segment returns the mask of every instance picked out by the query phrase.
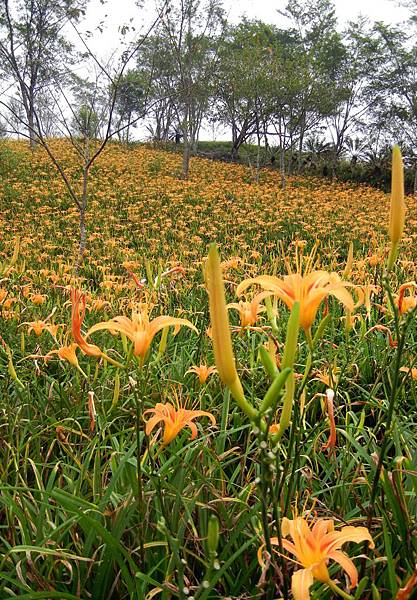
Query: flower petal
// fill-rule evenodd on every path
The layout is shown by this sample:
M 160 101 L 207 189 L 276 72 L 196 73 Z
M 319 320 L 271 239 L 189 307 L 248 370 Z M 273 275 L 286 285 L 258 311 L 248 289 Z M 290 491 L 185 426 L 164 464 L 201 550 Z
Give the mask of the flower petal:
M 350 541 L 358 543 L 365 541 L 370 542 L 370 547 L 374 548 L 375 546 L 371 536 L 367 528 L 363 527 L 346 526 L 339 531 L 335 531 L 328 534 L 324 537 L 321 543 L 321 549 L 327 553 L 328 553 L 341 548 L 343 544 Z
M 194 440 L 197 436 L 198 431 L 195 423 L 191 421 L 189 421 L 185 424 L 188 426 L 191 431 L 191 440 Z
M 333 289 L 329 289 L 329 294 L 337 298 L 349 311 L 353 311 L 355 306 L 354 300 L 351 295 L 345 287 L 339 286 Z
M 159 413 L 149 419 L 146 424 L 145 432 L 148 437 L 152 431 L 155 427 L 160 421 L 164 420 L 161 414 Z
M 178 318 L 167 316 L 160 316 L 151 321 L 150 325 L 152 332 L 152 337 L 159 331 L 164 328 L 172 325 L 175 326 L 184 326 L 188 327 L 197 333 L 199 333 L 197 329 L 190 321 L 186 319 Z
M 239 284 L 236 290 L 236 295 L 239 296 L 249 287 L 252 285 L 258 284 L 265 289 L 271 291 L 276 292 L 280 290 L 284 284 L 284 281 L 274 276 L 264 275 L 254 278 L 246 279 Z
M 319 518 L 314 524 L 312 528 L 312 532 L 314 536 L 318 539 L 323 538 L 325 534 L 334 530 L 334 521 L 330 519 L 330 520 Z
M 87 332 L 85 338 L 89 337 L 93 333 L 97 331 L 104 330 L 109 330 L 112 332 L 118 332 L 123 333 L 131 339 L 134 332 L 132 324 L 130 322 L 130 326 L 126 323 L 119 323 L 115 318 L 105 322 L 100 322 L 92 326 Z
M 313 583 L 313 576 L 310 569 L 301 569 L 292 574 L 291 590 L 293 594 L 295 600 L 310 600 L 310 595 L 309 590 Z
M 212 413 L 201 410 L 188 410 L 186 417 L 188 421 L 197 417 L 204 416 L 208 417 L 211 421 L 213 425 L 216 425 L 216 420 L 213 414 L 210 414 Z
M 356 568 L 351 559 L 347 555 L 340 551 L 336 550 L 328 553 L 328 557 L 338 563 L 347 573 L 349 577 L 350 583 L 350 587 L 356 587 L 358 580 L 358 573 Z

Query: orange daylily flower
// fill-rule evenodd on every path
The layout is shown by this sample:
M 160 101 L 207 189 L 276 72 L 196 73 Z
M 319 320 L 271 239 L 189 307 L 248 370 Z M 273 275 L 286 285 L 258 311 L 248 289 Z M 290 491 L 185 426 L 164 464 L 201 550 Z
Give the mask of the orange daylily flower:
M 281 278 L 265 275 L 243 281 L 237 288 L 237 296 L 241 295 L 249 286 L 257 284 L 272 295 L 277 296 L 291 309 L 297 300 L 300 304 L 300 325 L 305 331 L 309 331 L 314 321 L 321 302 L 330 295 L 336 297 L 349 311 L 353 311 L 354 305 L 354 300 L 346 288 L 351 285 L 341 279 L 337 273 L 331 273 L 324 271 L 311 271 L 304 275 L 297 273 L 292 273 Z
M 296 570 L 292 576 L 292 592 L 295 600 L 309 600 L 310 596 L 309 590 L 315 580 L 325 583 L 334 589 L 335 585 L 330 578 L 326 563 L 331 559 L 338 563 L 348 574 L 350 581 L 350 587 L 355 587 L 358 582 L 358 572 L 352 561 L 345 553 L 340 551 L 343 544 L 350 541 L 358 543 L 368 541 L 371 548 L 374 548 L 374 543 L 368 529 L 364 527 L 345 526 L 339 531 L 334 531 L 334 521 L 330 519 L 319 518 L 311 525 L 303 517 L 297 517 L 293 520 L 283 517 L 281 528 L 283 538 L 290 536 L 293 541 L 282 539 L 282 547 L 288 552 L 292 554 L 303 568 Z M 262 559 L 263 543 L 258 552 L 258 559 L 261 566 L 265 566 Z M 278 537 L 273 537 L 270 541 L 272 546 L 279 545 Z
M 240 324 L 242 328 L 254 326 L 257 321 L 261 312 L 263 312 L 267 309 L 263 306 L 260 306 L 260 303 L 265 297 L 270 295 L 269 292 L 264 292 L 263 294 L 259 294 L 250 302 L 239 301 L 239 303 L 230 303 L 225 307 L 228 309 L 233 309 L 238 311 L 240 319 Z
M 313 380 L 319 381 L 326 385 L 326 387 L 331 388 L 338 383 L 339 376 L 340 372 L 340 368 L 334 365 L 330 365 L 328 369 L 319 370 L 315 372 Z
M 191 373 L 195 373 L 199 378 L 200 384 L 205 384 L 209 376 L 215 373 L 217 373 L 217 371 L 216 367 L 212 366 L 208 367 L 207 365 L 203 364 L 199 365 L 201 366 L 195 366 L 189 367 L 191 368 L 187 370 L 186 374 Z
M 31 294 L 30 296 L 30 300 L 36 305 L 40 305 L 44 303 L 47 299 L 47 295 L 41 294 L 35 293 L 37 294 Z
M 62 361 L 67 361 L 73 366 L 87 379 L 87 376 L 80 366 L 77 358 L 76 351 L 79 346 L 75 342 L 68 345 L 64 345 L 59 348 L 51 351 L 42 358 L 46 361 L 49 360 L 53 355 L 57 355 Z
M 177 410 L 170 402 L 164 403 L 157 403 L 155 407 L 144 411 L 144 415 L 148 413 L 153 413 L 153 416 L 147 421 L 145 431 L 148 436 L 159 422 L 163 421 L 164 425 L 163 445 L 165 446 L 173 440 L 184 427 L 189 427 L 191 431 L 191 439 L 194 440 L 197 435 L 197 428 L 193 420 L 198 417 L 205 416 L 209 418 L 214 426 L 216 422 L 215 418 L 211 413 L 200 410 L 188 410 L 181 406 Z
M 29 334 L 33 331 L 38 338 L 44 330 L 48 330 L 49 329 L 49 325 L 43 321 L 39 320 L 35 321 L 22 323 L 23 326 L 25 324 L 29 326 L 28 329 L 27 333 Z
M 63 326 L 63 324 L 49 324 L 47 328 L 48 332 L 55 338 L 56 338 L 59 328 Z
M 98 298 L 91 300 L 90 304 L 88 308 L 90 312 L 96 311 L 100 311 L 106 306 L 110 307 L 111 306 L 109 302 L 105 300 Z
M 65 360 L 77 368 L 79 368 L 78 360 L 76 354 L 76 349 L 78 348 L 78 344 L 72 343 L 67 346 L 63 346 L 56 351 L 56 353 L 61 360 Z M 51 351 L 49 354 L 55 353 L 55 351 Z
M 117 316 L 106 322 L 102 322 L 95 325 L 89 330 L 86 337 L 99 330 L 109 330 L 113 333 L 117 332 L 122 333 L 128 337 L 134 343 L 134 354 L 144 359 L 156 334 L 166 327 L 173 326 L 178 329 L 182 326 L 188 327 L 197 333 L 197 329 L 189 320 L 167 316 L 159 316 L 149 322 L 148 308 L 141 304 L 139 312 L 133 312 L 131 319 L 124 316 Z
M 358 299 L 355 305 L 355 309 L 363 305 L 365 306 L 368 319 L 370 319 L 371 311 L 371 304 L 372 296 L 376 294 L 380 291 L 379 287 L 369 283 L 362 285 L 357 285 L 354 289 L 358 297 Z

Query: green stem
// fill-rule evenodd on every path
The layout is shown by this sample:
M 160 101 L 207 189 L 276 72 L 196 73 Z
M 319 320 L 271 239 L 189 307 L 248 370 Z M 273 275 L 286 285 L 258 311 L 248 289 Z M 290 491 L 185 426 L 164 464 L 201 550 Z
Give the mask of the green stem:
M 399 335 L 398 315 L 395 307 L 390 288 L 387 286 L 387 291 L 392 308 L 394 312 L 395 326 L 398 337 L 398 343 L 394 371 L 394 375 L 388 409 L 383 440 L 372 487 L 368 519 L 368 528 L 370 527 L 374 510 L 374 506 L 376 498 L 379 480 L 381 475 L 383 463 L 388 446 L 392 438 L 392 434 L 391 430 L 398 389 L 399 376 L 407 330 L 407 322 L 404 328 L 403 335 Z
M 310 327 L 309 329 L 305 330 L 305 334 L 308 346 L 311 353 L 312 355 L 314 346 L 311 330 Z
M 330 581 L 326 582 L 330 589 L 338 595 L 347 600 L 354 600 L 353 596 L 345 592 L 334 583 L 333 581 L 329 580 Z

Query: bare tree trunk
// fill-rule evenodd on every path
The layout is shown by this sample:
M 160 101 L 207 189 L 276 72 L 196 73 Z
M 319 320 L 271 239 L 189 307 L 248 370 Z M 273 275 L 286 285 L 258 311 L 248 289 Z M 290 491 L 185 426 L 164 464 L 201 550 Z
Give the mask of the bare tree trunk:
M 183 177 L 184 179 L 188 179 L 189 175 L 189 169 L 191 154 L 191 147 L 189 142 L 188 137 L 184 136 L 183 157 Z
M 83 261 L 84 256 L 86 248 L 87 239 L 86 222 L 87 196 L 88 174 L 88 169 L 86 165 L 83 170 L 83 182 L 82 195 L 79 210 L 79 248 L 76 266 L 77 273 Z
M 86 249 L 86 222 L 85 218 L 86 208 L 87 203 L 85 198 L 83 198 L 80 210 L 79 219 L 80 235 L 79 250 L 78 263 L 78 267 L 81 263 Z
M 414 175 L 413 190 L 413 194 L 416 195 L 417 191 L 417 163 L 416 161 L 414 168 Z
M 28 91 L 27 114 L 29 129 L 30 148 L 33 150 L 36 148 L 37 142 L 35 118 L 35 108 L 34 89 L 32 85 L 31 85 Z
M 256 172 L 255 179 L 256 183 L 259 183 L 260 175 L 260 166 L 261 146 L 261 142 L 260 129 L 259 120 L 257 117 L 257 124 L 256 122 L 257 130 L 257 151 L 256 168 Z
M 35 131 L 34 126 L 35 128 L 35 124 L 33 107 L 30 107 L 29 110 L 28 118 L 29 132 L 29 141 L 31 150 L 33 150 L 36 148 L 37 142 Z
M 83 261 L 86 248 L 87 238 L 86 215 L 88 195 L 88 182 L 90 163 L 90 141 L 87 136 L 84 141 L 84 161 L 82 178 L 82 193 L 79 205 L 79 248 L 76 266 L 76 271 L 77 273 Z
M 183 179 L 187 180 L 189 175 L 189 169 L 191 154 L 191 146 L 189 137 L 189 133 L 188 124 L 187 120 L 184 120 L 182 125 L 183 143 L 183 154 L 182 173 Z
M 338 158 L 337 149 L 333 154 L 332 158 L 331 171 L 332 179 L 335 179 L 336 177 L 336 173 Z
M 280 163 L 281 183 L 281 188 L 284 190 L 286 187 L 285 163 L 285 150 L 283 145 L 281 142 L 280 147 Z

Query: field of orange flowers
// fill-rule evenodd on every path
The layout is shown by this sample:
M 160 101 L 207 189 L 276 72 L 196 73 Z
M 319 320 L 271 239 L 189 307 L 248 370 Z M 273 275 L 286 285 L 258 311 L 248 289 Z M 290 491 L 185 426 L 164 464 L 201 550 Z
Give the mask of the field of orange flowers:
M 109 145 L 91 170 L 88 195 L 87 248 L 81 265 L 77 265 L 79 215 L 61 179 L 41 149 L 31 152 L 23 142 L 3 142 L 0 148 L 0 567 L 0 598 L 180 600 L 251 599 L 412 598 L 417 586 L 417 417 L 416 240 L 417 233 L 416 198 L 406 197 L 405 226 L 399 151 L 395 155 L 393 198 L 376 190 L 324 180 L 291 177 L 282 191 L 278 172 L 263 170 L 257 183 L 250 168 L 193 158 L 189 181 L 180 179 L 180 156 L 143 146 Z M 69 144 L 54 140 L 53 147 L 74 187 L 80 185 L 80 168 Z

